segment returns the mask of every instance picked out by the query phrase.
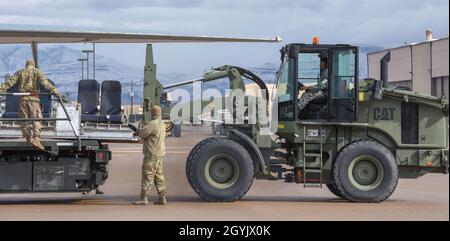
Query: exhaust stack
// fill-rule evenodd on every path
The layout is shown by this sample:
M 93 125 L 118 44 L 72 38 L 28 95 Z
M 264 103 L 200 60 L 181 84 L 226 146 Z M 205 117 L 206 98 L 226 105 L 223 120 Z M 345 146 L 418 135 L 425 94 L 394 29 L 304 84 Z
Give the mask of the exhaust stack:
M 380 61 L 380 80 L 379 80 L 375 82 L 374 93 L 374 98 L 379 100 L 382 99 L 383 92 L 383 88 L 385 88 L 387 84 L 386 84 L 388 80 L 388 64 L 390 60 L 390 50 Z
M 390 50 L 380 61 L 380 78 L 383 87 L 386 87 L 387 83 L 389 76 L 388 78 L 389 69 L 388 65 L 390 61 L 391 55 Z

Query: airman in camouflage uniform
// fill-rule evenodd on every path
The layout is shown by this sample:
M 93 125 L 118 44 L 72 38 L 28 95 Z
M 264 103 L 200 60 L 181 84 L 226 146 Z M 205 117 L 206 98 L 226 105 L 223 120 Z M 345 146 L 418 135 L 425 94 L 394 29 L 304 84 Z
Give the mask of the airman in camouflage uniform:
M 143 140 L 143 150 L 144 158 L 142 168 L 142 178 L 140 200 L 131 203 L 135 205 L 147 205 L 151 188 L 154 182 L 160 199 L 153 204 L 166 205 L 166 184 L 163 172 L 163 162 L 165 154 L 165 146 L 166 128 L 161 116 L 161 108 L 158 106 L 153 106 L 151 110 L 152 116 L 152 120 L 141 129 L 134 134 L 138 136 Z
M 322 58 L 320 62 L 320 72 L 321 70 L 320 76 L 316 85 L 310 86 L 306 86 L 301 83 L 299 83 L 299 90 L 305 91 L 298 101 L 298 108 L 300 111 L 304 109 L 311 101 L 322 96 L 323 96 L 323 91 L 326 89 L 327 85 L 328 73 L 327 62 L 327 58 Z
M 42 119 L 42 107 L 40 101 L 40 96 L 37 94 L 40 90 L 41 85 L 55 95 L 60 96 L 60 94 L 54 86 L 50 83 L 45 75 L 39 69 L 35 67 L 34 61 L 28 59 L 26 63 L 26 68 L 18 71 L 1 85 L 0 86 L 0 92 L 4 92 L 15 85 L 18 81 L 19 85 L 19 93 L 30 93 L 30 95 L 24 96 L 20 96 L 19 111 L 19 118 L 33 118 Z M 22 129 L 23 137 L 36 148 L 43 150 L 45 150 L 40 141 L 41 127 L 40 121 L 27 121 L 22 124 Z

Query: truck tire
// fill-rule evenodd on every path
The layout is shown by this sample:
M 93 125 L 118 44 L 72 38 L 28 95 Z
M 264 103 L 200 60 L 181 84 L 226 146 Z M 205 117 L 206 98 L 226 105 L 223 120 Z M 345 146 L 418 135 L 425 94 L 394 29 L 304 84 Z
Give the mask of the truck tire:
M 390 197 L 397 187 L 398 181 L 398 167 L 396 163 L 395 158 L 391 152 L 383 145 L 373 140 L 360 140 L 350 144 L 339 153 L 333 165 L 333 180 L 336 188 L 346 199 L 352 202 L 371 203 L 378 203 L 383 201 Z
M 252 185 L 254 178 L 254 167 L 252 159 L 249 153 L 243 146 L 236 142 L 227 138 L 213 137 L 202 141 L 194 147 L 188 157 L 186 165 L 186 174 L 189 182 L 194 191 L 204 200 L 214 202 L 232 202 L 241 199 L 248 191 Z
M 326 185 L 330 192 L 336 196 L 337 197 L 342 198 L 340 199 L 345 199 L 344 195 L 338 191 L 338 189 L 332 184 L 326 184 Z
M 182 133 L 181 125 L 174 125 L 173 128 L 173 136 L 178 138 L 181 137 Z

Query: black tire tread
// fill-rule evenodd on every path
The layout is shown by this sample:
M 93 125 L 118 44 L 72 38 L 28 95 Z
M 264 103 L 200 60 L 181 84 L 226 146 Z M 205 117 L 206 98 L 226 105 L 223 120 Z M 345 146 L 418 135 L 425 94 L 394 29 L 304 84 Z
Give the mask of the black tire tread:
M 335 185 L 333 184 L 326 184 L 327 187 L 330 192 L 337 197 L 342 199 L 346 199 L 344 195 L 341 193 L 339 191 Z
M 193 160 L 196 159 L 200 151 L 208 145 L 215 142 L 224 142 L 234 146 L 235 148 L 240 149 L 240 152 L 249 160 L 253 160 L 248 152 L 243 146 L 236 142 L 225 137 L 211 137 L 206 139 L 205 139 L 200 142 L 196 145 L 194 147 L 189 154 L 186 164 L 186 174 L 188 181 L 195 192 L 203 199 L 210 202 L 232 202 L 236 201 L 240 199 L 248 192 L 252 185 L 253 181 L 248 183 L 244 190 L 236 196 L 231 197 L 226 199 L 215 199 L 202 191 L 199 186 L 194 177 L 195 173 L 193 169 Z M 250 168 L 251 176 L 254 177 L 254 168 Z
M 391 185 L 391 192 L 387 193 L 386 194 L 375 199 L 369 200 L 363 200 L 355 198 L 347 193 L 344 189 L 343 185 L 339 179 L 340 178 L 334 178 L 333 182 L 338 191 L 344 196 L 344 198 L 352 202 L 359 203 L 379 203 L 387 199 L 392 195 L 396 188 L 398 184 L 398 168 L 395 164 L 396 171 L 394 171 L 394 179 L 397 181 Z M 345 153 L 362 146 L 375 146 L 380 149 L 380 150 L 394 160 L 396 159 L 391 152 L 385 146 L 374 140 L 370 139 L 362 139 L 354 142 L 348 145 L 343 149 L 340 152 L 338 156 Z M 339 169 L 334 167 L 334 166 L 338 164 L 336 160 L 333 165 L 333 178 L 339 175 Z

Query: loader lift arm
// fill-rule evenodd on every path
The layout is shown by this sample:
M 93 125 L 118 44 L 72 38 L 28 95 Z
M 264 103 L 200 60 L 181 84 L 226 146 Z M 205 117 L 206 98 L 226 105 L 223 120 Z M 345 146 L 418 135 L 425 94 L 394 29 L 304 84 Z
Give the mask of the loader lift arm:
M 186 81 L 164 86 L 164 90 L 171 89 L 188 85 L 191 85 L 195 83 L 205 83 L 224 78 L 228 78 L 230 84 L 230 88 L 232 91 L 237 90 L 242 90 L 245 94 L 246 86 L 245 88 L 244 78 L 249 80 L 258 85 L 265 101 L 265 107 L 268 114 L 269 106 L 269 91 L 264 81 L 251 71 L 241 67 L 228 65 L 225 65 L 220 67 L 215 68 L 208 72 L 202 77 L 197 79 Z M 239 128 L 230 128 L 230 138 L 248 149 L 251 156 L 255 162 L 255 166 L 258 172 L 272 180 L 275 179 L 269 172 L 264 156 L 253 138 L 253 136 L 240 131 Z M 205 103 L 201 102 L 203 110 Z M 235 119 L 236 114 L 237 113 L 232 113 Z M 233 108 L 233 111 L 236 112 L 236 108 Z
M 230 89 L 235 90 L 239 89 L 245 92 L 245 85 L 243 77 L 257 84 L 264 95 L 267 105 L 267 110 L 269 103 L 269 91 L 264 81 L 252 72 L 244 68 L 236 66 L 226 65 L 213 69 L 200 78 L 181 82 L 164 86 L 161 83 L 156 77 L 157 66 L 154 62 L 152 45 L 148 43 L 146 51 L 146 62 L 144 72 L 144 88 L 143 92 L 144 104 L 144 124 L 151 120 L 151 115 L 150 110 L 152 105 L 161 105 L 161 98 L 165 90 L 171 89 L 197 83 L 205 83 L 224 78 L 228 78 L 230 83 Z M 171 115 L 163 113 L 163 117 Z M 163 108 L 163 112 L 170 111 L 170 107 L 168 111 Z
M 268 89 L 265 83 L 256 75 L 250 71 L 246 69 L 235 66 L 226 65 L 213 69 L 209 72 L 208 72 L 201 78 L 181 82 L 164 86 L 164 90 L 170 89 L 196 83 L 206 83 L 212 81 L 218 80 L 224 78 L 228 78 L 230 83 L 230 89 L 234 91 L 239 89 L 245 92 L 245 85 L 243 77 L 257 84 L 260 88 L 260 90 L 265 92 L 265 99 L 268 100 L 269 98 L 269 94 Z M 268 101 L 267 104 L 268 107 Z
M 191 80 L 181 82 L 164 86 L 161 83 L 156 77 L 157 66 L 154 62 L 152 45 L 148 43 L 146 51 L 146 62 L 144 70 L 144 87 L 143 91 L 144 101 L 144 123 L 145 123 L 151 120 L 151 115 L 150 110 L 152 105 L 161 105 L 161 97 L 164 91 L 165 90 L 200 82 L 204 83 L 228 77 L 230 81 L 230 87 L 232 90 L 239 89 L 246 91 L 242 77 L 245 77 L 258 85 L 261 89 L 266 91 L 266 98 L 268 101 L 269 95 L 265 83 L 256 75 L 250 71 L 240 67 L 227 65 L 216 68 L 205 74 L 202 78 Z

